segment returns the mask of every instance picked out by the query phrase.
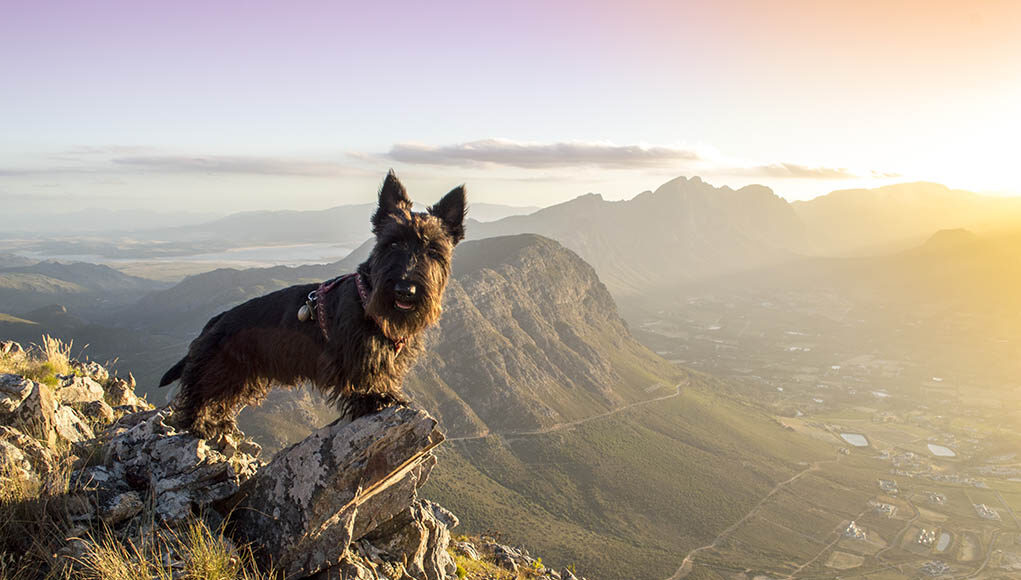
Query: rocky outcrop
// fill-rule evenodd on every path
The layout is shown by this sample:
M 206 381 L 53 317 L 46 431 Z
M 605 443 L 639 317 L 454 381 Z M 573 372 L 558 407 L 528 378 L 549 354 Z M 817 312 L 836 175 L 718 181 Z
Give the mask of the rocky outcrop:
M 52 443 L 62 437 L 73 444 L 75 468 L 62 498 L 69 526 L 67 543 L 52 551 L 71 568 L 82 563 L 90 535 L 106 534 L 127 542 L 152 535 L 154 524 L 174 530 L 185 529 L 196 518 L 228 533 L 236 545 L 249 545 L 260 563 L 294 580 L 452 580 L 459 577 L 450 546 L 450 529 L 459 525 L 455 514 L 417 495 L 436 462 L 432 450 L 444 440 L 435 419 L 424 411 L 398 405 L 354 421 L 339 420 L 316 431 L 302 441 L 278 453 L 268 464 L 259 459 L 260 447 L 240 434 L 205 440 L 177 428 L 172 408 L 132 410 L 139 403 L 129 382 L 103 375 L 97 368 L 79 364 L 72 367 L 90 374 L 62 377 L 53 394 L 48 386 L 14 375 L 0 375 L 0 420 L 44 427 L 30 435 L 11 424 L 0 424 L 0 485 L 8 479 L 41 483 L 60 466 Z M 521 550 L 488 542 L 480 549 L 462 542 L 457 552 L 496 561 L 509 569 L 524 568 L 535 579 L 559 580 L 560 574 L 543 568 Z M 171 546 L 168 561 L 176 579 L 181 555 Z M 90 423 L 80 420 L 87 413 Z
M 97 516 L 104 520 L 119 519 L 111 513 L 124 513 L 121 505 L 127 493 L 151 500 L 154 514 L 169 525 L 178 524 L 237 493 L 241 485 L 254 475 L 260 464 L 257 458 L 259 447 L 250 441 L 227 438 L 214 442 L 208 441 L 178 430 L 170 424 L 171 410 L 165 408 L 126 416 L 106 432 L 107 441 L 102 449 L 103 463 L 77 471 L 73 477 L 79 490 L 93 494 L 97 508 Z
M 235 511 L 235 527 L 244 538 L 261 546 L 273 559 L 276 566 L 297 577 L 306 576 L 339 564 L 351 543 L 379 529 L 381 525 L 393 522 L 398 514 L 414 509 L 418 490 L 436 461 L 429 452 L 443 440 L 434 420 L 425 412 L 402 407 L 393 407 L 347 424 L 336 422 L 315 432 L 303 441 L 281 452 L 244 487 L 242 500 Z

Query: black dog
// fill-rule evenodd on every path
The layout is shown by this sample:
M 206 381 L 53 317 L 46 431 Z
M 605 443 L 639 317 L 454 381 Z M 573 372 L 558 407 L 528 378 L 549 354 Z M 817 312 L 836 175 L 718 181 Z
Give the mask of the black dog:
M 401 388 L 404 377 L 422 349 L 421 333 L 440 318 L 442 296 L 448 279 L 453 248 L 463 238 L 466 203 L 464 186 L 453 189 L 425 213 L 412 213 L 412 203 L 400 182 L 391 170 L 380 189 L 378 207 L 371 221 L 376 244 L 367 261 L 358 266 L 357 272 L 325 283 L 293 286 L 250 300 L 212 318 L 189 347 L 189 353 L 162 376 L 160 387 L 181 378 L 181 390 L 174 403 L 178 423 L 201 437 L 213 437 L 234 430 L 234 419 L 241 406 L 262 400 L 272 383 L 290 385 L 309 380 L 352 418 L 371 413 L 397 402 L 405 402 Z

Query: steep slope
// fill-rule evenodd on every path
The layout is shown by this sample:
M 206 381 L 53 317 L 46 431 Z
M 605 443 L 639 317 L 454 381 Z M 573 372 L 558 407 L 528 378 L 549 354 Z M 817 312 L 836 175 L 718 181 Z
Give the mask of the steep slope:
M 979 231 L 1004 228 L 1015 228 L 1021 225 L 1021 198 L 1006 198 L 986 196 L 963 190 L 954 190 L 938 183 L 918 182 L 892 185 L 873 189 L 840 190 L 806 201 L 795 202 L 791 205 L 809 229 L 809 235 L 813 246 L 819 254 L 833 253 L 880 252 L 907 248 L 920 243 L 938 229 L 969 228 Z
M 683 373 L 633 340 L 611 297 L 590 266 L 560 244 L 540 236 L 527 234 L 465 242 L 456 251 L 453 276 L 445 295 L 443 319 L 429 335 L 429 347 L 404 385 L 413 398 L 440 419 L 444 428 L 451 437 L 477 436 L 492 432 L 541 430 L 618 409 L 626 405 L 667 394 Z M 247 409 L 241 425 L 276 447 L 295 440 L 305 431 L 280 425 L 280 409 L 308 428 L 308 419 L 322 420 L 323 414 L 315 408 L 320 399 L 291 393 L 272 398 L 272 407 Z
M 526 234 L 464 243 L 455 256 L 454 278 L 446 293 L 443 318 L 426 355 L 407 384 L 416 399 L 439 416 L 452 437 L 504 430 L 534 430 L 601 413 L 644 398 L 676 382 L 678 371 L 636 342 L 631 336 L 612 299 L 590 265 L 558 243 L 540 236 Z
M 655 191 L 643 193 L 628 201 L 610 202 L 593 193 L 525 216 L 518 216 L 476 226 L 469 230 L 469 237 L 478 238 L 519 233 L 536 233 L 558 240 L 593 265 L 608 288 L 616 295 L 635 295 L 646 290 L 783 261 L 804 245 L 804 228 L 788 203 L 764 186 L 750 186 L 735 190 L 726 187 L 716 188 L 695 177 L 689 179 L 681 177 L 664 184 Z

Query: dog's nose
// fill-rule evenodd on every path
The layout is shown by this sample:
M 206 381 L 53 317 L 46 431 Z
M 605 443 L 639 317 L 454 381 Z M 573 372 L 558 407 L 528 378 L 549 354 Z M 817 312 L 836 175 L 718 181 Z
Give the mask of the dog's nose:
M 417 291 L 417 285 L 411 281 L 401 280 L 396 283 L 394 287 L 394 292 L 399 299 L 406 300 L 412 300 L 416 297 Z

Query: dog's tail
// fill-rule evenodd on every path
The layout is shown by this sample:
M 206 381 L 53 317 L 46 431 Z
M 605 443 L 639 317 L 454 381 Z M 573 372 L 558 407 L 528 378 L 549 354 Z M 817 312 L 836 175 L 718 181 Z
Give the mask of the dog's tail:
M 173 366 L 164 374 L 160 380 L 159 387 L 163 387 L 173 382 L 181 377 L 187 358 L 188 357 L 183 358 Z
M 188 355 L 187 355 L 169 369 L 160 380 L 159 387 L 163 387 L 173 382 L 181 377 Z M 220 313 L 209 320 L 204 327 L 201 334 L 205 334 L 225 313 Z

